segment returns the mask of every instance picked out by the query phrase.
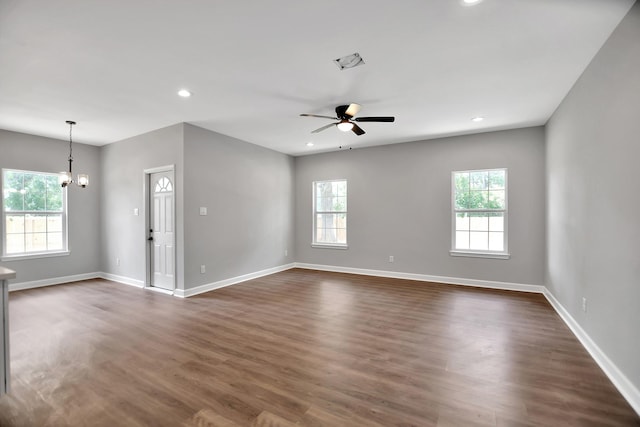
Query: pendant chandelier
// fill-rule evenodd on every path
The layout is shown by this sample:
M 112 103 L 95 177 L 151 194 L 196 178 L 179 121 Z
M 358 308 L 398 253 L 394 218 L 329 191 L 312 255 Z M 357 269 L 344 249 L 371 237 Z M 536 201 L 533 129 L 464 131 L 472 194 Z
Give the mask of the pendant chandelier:
M 68 171 L 60 172 L 60 183 L 62 187 L 66 187 L 72 183 L 73 183 L 72 166 L 73 159 L 72 152 L 72 129 L 76 122 L 68 120 L 65 122 L 70 126 L 69 135 L 69 151 L 68 164 L 69 162 Z M 89 176 L 86 174 L 78 174 L 76 184 L 82 188 L 86 188 L 89 183 Z

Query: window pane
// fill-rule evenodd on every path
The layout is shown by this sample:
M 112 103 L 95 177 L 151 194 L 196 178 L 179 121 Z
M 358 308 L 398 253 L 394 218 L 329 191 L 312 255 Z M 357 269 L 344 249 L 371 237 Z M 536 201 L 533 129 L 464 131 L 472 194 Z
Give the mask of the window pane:
M 337 196 L 346 196 L 347 194 L 347 185 L 346 181 L 339 181 L 337 187 Z
M 46 233 L 25 233 L 25 252 L 43 252 L 47 250 L 47 237 Z
M 468 209 L 486 209 L 488 206 L 488 191 L 471 191 L 469 198 L 469 204 Z
M 62 215 L 48 215 L 47 218 L 47 231 L 50 232 L 61 232 L 62 230 Z
M 25 215 L 25 232 L 29 233 L 30 232 L 47 232 L 47 215 Z
M 470 216 L 470 230 L 475 231 L 489 231 L 489 221 L 487 215 L 483 213 L 471 213 Z
M 454 177 L 455 181 L 455 203 L 456 209 L 469 209 L 469 175 L 468 171 L 463 173 L 455 173 Z
M 455 229 L 458 230 L 469 230 L 469 218 L 468 214 L 463 213 L 459 213 L 457 214 L 456 215 L 456 224 Z
M 63 206 L 63 189 L 58 182 L 58 177 L 49 175 L 45 177 L 46 185 L 46 211 L 57 211 L 62 212 Z
M 464 209 L 469 209 L 470 201 L 470 195 L 469 191 L 457 191 L 455 195 L 455 208 L 459 210 Z
M 334 200 L 333 210 L 336 211 L 346 211 L 347 209 L 347 200 L 346 196 L 342 196 L 340 197 L 336 197 Z
M 465 231 L 456 231 L 456 236 L 455 249 L 469 249 L 469 232 Z
M 316 195 L 319 197 L 330 198 L 334 196 L 332 182 L 319 182 L 317 183 L 316 184 Z
M 489 250 L 496 251 L 504 251 L 504 233 L 500 232 L 490 232 L 489 235 Z
M 9 254 L 24 253 L 24 234 L 6 234 L 6 253 Z
M 489 189 L 504 189 L 506 180 L 506 174 L 504 170 L 495 170 L 493 171 L 489 171 Z
M 469 249 L 474 250 L 488 250 L 488 232 L 477 232 L 471 231 L 469 238 L 470 242 L 469 245 Z
M 25 189 L 24 200 L 24 209 L 28 211 L 42 211 L 46 210 L 46 187 L 44 175 L 24 173 L 24 185 Z
M 156 183 L 154 188 L 154 192 L 157 193 L 172 192 L 172 184 L 168 177 L 161 177 Z
M 63 245 L 62 232 L 57 232 L 53 233 L 47 233 L 47 249 L 50 250 L 61 250 L 63 249 Z
M 489 177 L 488 171 L 475 171 L 470 173 L 470 186 L 471 190 L 484 190 L 488 189 L 488 175 Z
M 331 198 L 321 198 L 317 199 L 317 211 L 325 212 L 329 212 L 333 210 L 332 208 L 333 206 L 333 199 Z
M 23 175 L 21 172 L 9 171 L 4 172 L 3 189 L 3 199 L 4 209 L 6 212 L 11 211 L 20 211 L 24 210 L 24 196 Z
M 6 215 L 6 233 L 24 233 L 24 215 Z
M 488 194 L 489 199 L 487 207 L 491 209 L 504 209 L 505 205 L 505 190 L 490 190 Z
M 335 227 L 335 218 L 333 214 L 317 214 L 316 217 L 316 229 L 320 232 L 328 228 L 330 228 L 334 229 Z
M 489 230 L 492 231 L 500 231 L 500 232 L 504 231 L 504 217 L 502 213 L 491 213 L 489 217 Z

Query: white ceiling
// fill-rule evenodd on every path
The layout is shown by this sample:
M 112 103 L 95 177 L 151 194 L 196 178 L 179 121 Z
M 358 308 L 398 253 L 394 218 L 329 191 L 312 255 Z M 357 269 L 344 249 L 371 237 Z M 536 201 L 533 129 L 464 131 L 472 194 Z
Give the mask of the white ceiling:
M 601 46 L 635 1 L 629 0 L 485 0 L 474 6 L 463 6 L 461 0 L 352 0 L 348 1 L 252 0 L 221 1 L 203 0 L 0 0 L 0 128 L 62 139 L 69 138 L 65 120 L 75 120 L 74 141 L 103 145 L 183 121 L 292 155 L 334 150 L 341 146 L 360 147 L 544 124 Z M 396 115 L 396 123 L 360 123 L 367 133 L 361 137 L 332 128 L 313 136 L 310 131 L 330 122 L 323 119 L 299 117 L 300 113 L 333 115 L 336 104 L 361 103 L 360 116 Z M 366 65 L 342 71 L 331 60 L 359 51 Z M 188 88 L 194 95 L 186 100 L 175 95 L 179 88 Z M 473 116 L 487 117 L 482 123 L 471 122 Z

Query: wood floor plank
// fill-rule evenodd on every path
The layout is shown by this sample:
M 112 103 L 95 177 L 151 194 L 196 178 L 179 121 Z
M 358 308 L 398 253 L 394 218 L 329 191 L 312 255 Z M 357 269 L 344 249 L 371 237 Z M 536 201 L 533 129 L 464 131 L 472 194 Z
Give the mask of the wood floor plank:
M 0 398 L 0 426 L 225 426 L 229 427 L 354 426 L 548 426 L 555 425 L 640 426 L 639 419 L 542 295 L 298 269 L 293 269 L 183 300 L 98 279 L 10 293 L 13 392 Z
M 297 427 L 297 425 L 285 419 L 271 413 L 267 411 L 262 411 L 253 423 L 251 427 Z
M 240 425 L 218 414 L 214 411 L 209 409 L 204 409 L 195 414 L 193 418 L 183 424 L 183 427 L 240 427 Z

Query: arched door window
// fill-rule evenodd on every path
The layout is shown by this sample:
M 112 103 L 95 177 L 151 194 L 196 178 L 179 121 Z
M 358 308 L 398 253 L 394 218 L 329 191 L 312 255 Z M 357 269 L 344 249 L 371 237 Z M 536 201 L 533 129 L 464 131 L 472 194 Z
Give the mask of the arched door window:
M 163 177 L 157 181 L 155 185 L 155 193 L 172 192 L 172 184 L 168 177 Z

